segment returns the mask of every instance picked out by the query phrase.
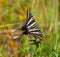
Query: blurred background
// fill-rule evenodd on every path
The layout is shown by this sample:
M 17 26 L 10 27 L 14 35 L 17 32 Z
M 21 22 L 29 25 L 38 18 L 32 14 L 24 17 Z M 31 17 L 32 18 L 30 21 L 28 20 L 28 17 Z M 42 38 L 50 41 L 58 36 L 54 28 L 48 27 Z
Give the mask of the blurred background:
M 60 57 L 60 0 L 0 0 L 0 57 Z M 19 38 L 20 39 L 16 39 L 14 40 L 12 36 L 13 36 L 13 33 L 9 32 L 10 31 L 13 29 L 21 28 L 26 20 L 27 16 L 26 17 L 27 13 L 26 14 L 27 10 L 31 11 L 31 13 L 32 13 L 34 17 L 36 22 L 37 22 L 39 29 L 41 30 L 44 37 L 44 40 L 40 42 L 42 43 L 39 44 L 39 47 L 37 47 L 34 45 L 30 45 L 29 39 L 34 39 L 33 35 L 32 37 L 29 37 L 29 35 L 24 35 Z M 14 32 L 17 33 L 19 32 Z

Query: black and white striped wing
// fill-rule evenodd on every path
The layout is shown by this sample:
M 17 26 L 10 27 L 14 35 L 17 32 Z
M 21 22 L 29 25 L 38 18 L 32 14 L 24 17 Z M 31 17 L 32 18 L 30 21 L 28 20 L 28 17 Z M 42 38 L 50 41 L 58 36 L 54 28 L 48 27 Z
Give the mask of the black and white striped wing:
M 32 16 L 31 12 L 28 11 L 27 14 L 27 19 L 26 26 L 28 33 L 33 35 L 41 39 L 43 39 L 43 36 L 41 32 L 38 28 L 33 16 Z

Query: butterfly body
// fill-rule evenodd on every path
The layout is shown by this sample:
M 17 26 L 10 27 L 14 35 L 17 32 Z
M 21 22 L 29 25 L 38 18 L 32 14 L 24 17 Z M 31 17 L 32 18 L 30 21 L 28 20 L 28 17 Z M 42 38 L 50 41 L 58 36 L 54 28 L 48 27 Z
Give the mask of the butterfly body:
M 23 32 L 23 34 L 27 35 L 28 33 L 26 26 L 26 25 L 21 28 L 21 29 Z

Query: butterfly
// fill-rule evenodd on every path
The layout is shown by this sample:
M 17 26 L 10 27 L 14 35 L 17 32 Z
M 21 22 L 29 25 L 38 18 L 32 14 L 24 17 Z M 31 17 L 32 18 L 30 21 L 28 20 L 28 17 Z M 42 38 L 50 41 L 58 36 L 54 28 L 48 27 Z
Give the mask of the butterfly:
M 21 29 L 23 32 L 23 34 L 26 34 L 24 35 L 28 34 L 32 35 L 39 38 L 39 39 L 43 39 L 43 36 L 41 32 L 37 26 L 37 25 L 33 16 L 30 11 L 27 11 L 27 19 L 25 23 L 24 24 Z M 14 37 L 17 38 L 19 36 Z

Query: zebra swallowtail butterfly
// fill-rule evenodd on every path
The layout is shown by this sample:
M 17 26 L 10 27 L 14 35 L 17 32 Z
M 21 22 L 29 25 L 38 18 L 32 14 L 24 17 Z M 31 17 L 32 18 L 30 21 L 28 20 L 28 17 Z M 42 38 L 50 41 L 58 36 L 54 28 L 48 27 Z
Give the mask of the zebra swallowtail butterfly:
M 27 19 L 25 23 L 22 27 L 21 29 L 23 32 L 23 34 L 30 34 L 39 38 L 39 39 L 43 39 L 43 36 L 41 32 L 37 26 L 36 22 L 35 21 L 33 16 L 30 11 L 27 11 Z M 17 38 L 19 36 L 14 37 Z M 20 30 L 19 28 L 18 30 Z M 13 31 L 14 31 L 14 30 L 13 29 Z
M 35 21 L 33 16 L 30 11 L 27 11 L 27 19 L 24 25 L 21 29 L 24 31 L 23 34 L 30 34 L 37 37 L 41 39 L 43 39 L 43 36 L 41 32 L 37 26 L 36 22 Z

